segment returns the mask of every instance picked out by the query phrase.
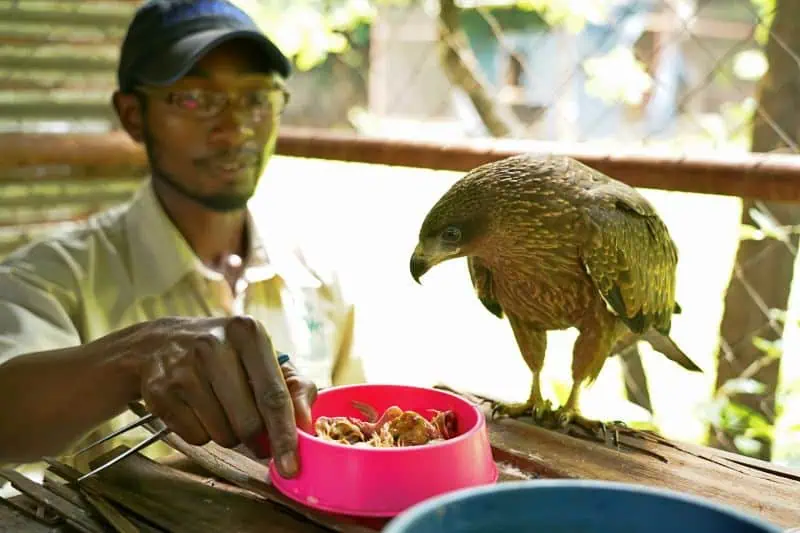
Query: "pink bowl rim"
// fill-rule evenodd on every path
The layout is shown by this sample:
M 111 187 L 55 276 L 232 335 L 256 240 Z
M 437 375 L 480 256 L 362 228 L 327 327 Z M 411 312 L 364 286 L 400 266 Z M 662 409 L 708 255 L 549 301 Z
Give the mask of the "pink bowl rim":
M 470 438 L 481 431 L 486 424 L 485 416 L 478 406 L 456 394 L 436 388 L 410 385 L 394 384 L 371 383 L 369 384 L 361 384 L 345 385 L 327 388 L 319 392 L 318 396 L 330 391 L 338 391 L 372 388 L 414 389 L 419 391 L 432 392 L 453 398 L 473 410 L 477 416 L 476 423 L 467 430 L 457 436 L 439 443 L 405 447 L 384 448 L 368 447 L 356 447 L 331 441 L 327 441 L 298 427 L 298 436 L 307 440 L 321 445 L 352 450 L 358 453 L 419 453 L 423 450 L 452 446 Z

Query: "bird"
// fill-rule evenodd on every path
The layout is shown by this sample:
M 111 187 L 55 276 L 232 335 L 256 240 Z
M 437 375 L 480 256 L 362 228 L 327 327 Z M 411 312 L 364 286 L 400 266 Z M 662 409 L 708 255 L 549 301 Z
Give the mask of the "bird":
M 465 173 L 436 201 L 423 219 L 409 265 L 412 278 L 421 285 L 421 277 L 438 264 L 458 258 L 466 258 L 470 278 L 479 302 L 494 316 L 508 321 L 521 355 L 532 374 L 530 394 L 524 403 L 495 403 L 494 414 L 517 418 L 530 413 L 535 422 L 548 422 L 558 429 L 575 423 L 599 436 L 605 431 L 604 423 L 583 418 L 579 409 L 581 391 L 595 381 L 608 358 L 643 339 L 688 371 L 703 372 L 669 336 L 673 315 L 682 312 L 676 298 L 677 248 L 665 224 L 651 204 L 636 189 L 570 157 L 564 155 L 523 153 L 480 165 Z M 572 352 L 572 388 L 564 404 L 556 410 L 542 396 L 541 377 L 547 344 L 547 331 L 572 329 L 579 330 Z

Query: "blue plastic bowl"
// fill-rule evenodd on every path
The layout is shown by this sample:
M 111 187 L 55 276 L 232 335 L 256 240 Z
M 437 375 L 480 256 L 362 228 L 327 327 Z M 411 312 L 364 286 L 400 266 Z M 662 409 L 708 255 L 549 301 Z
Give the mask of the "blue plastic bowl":
M 729 507 L 685 494 L 632 484 L 581 480 L 533 480 L 498 484 L 455 491 L 417 504 L 391 521 L 382 532 L 388 533 L 588 533 L 781 533 L 781 528 Z

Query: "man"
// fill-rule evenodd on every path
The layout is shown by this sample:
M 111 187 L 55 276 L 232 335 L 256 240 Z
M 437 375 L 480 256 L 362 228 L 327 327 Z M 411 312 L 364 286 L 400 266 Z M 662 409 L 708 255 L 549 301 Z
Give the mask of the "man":
M 244 443 L 256 456 L 264 455 L 253 442 L 266 430 L 280 471 L 288 477 L 297 471 L 295 422 L 307 426 L 317 387 L 364 380 L 357 360 L 349 356 L 353 323 L 352 307 L 345 301 L 336 278 L 317 269 L 268 230 L 258 228 L 246 205 L 275 146 L 280 115 L 288 98 L 283 84 L 290 71 L 288 60 L 243 11 L 223 0 L 193 1 L 153 0 L 138 8 L 122 46 L 113 104 L 124 130 L 146 149 L 152 175 L 130 204 L 94 216 L 83 227 L 18 250 L 0 264 L 0 462 L 31 462 L 44 455 L 60 454 L 87 442 L 86 433 L 120 415 L 129 403 L 143 399 L 149 409 L 187 442 L 198 445 L 213 441 L 230 448 Z M 275 350 L 291 354 L 291 361 L 279 366 Z

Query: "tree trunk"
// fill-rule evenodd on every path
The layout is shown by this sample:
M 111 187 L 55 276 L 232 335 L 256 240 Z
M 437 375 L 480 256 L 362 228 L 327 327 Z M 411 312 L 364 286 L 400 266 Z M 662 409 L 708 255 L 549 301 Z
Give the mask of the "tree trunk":
M 732 275 L 725 298 L 725 310 L 720 329 L 720 346 L 718 357 L 717 390 L 731 379 L 741 377 L 748 367 L 754 368 L 764 354 L 752 342 L 754 334 L 772 342 L 782 337 L 782 324 L 772 321 L 765 311 L 772 309 L 786 310 L 792 281 L 797 238 L 793 237 L 786 242 L 769 239 L 760 241 L 746 240 L 740 242 Z M 769 69 L 759 85 L 758 92 L 759 110 L 756 114 L 752 134 L 752 152 L 787 151 L 797 152 L 796 145 L 800 131 L 800 73 L 793 51 L 800 51 L 800 4 L 795 0 L 777 0 L 770 36 L 766 48 Z M 733 399 L 766 417 L 772 423 L 775 418 L 775 396 L 779 373 L 779 359 L 748 375 L 767 386 L 763 394 L 741 396 Z M 771 216 L 778 225 L 792 225 L 800 223 L 800 209 L 796 205 L 743 200 L 742 224 L 757 225 L 751 216 L 751 211 L 756 209 Z M 742 431 L 738 428 L 724 431 L 712 430 L 710 443 L 718 447 L 734 451 L 733 440 Z M 757 457 L 767 459 L 771 458 L 772 444 L 769 438 L 759 438 L 762 445 Z
M 482 121 L 493 137 L 520 136 L 523 130 L 512 111 L 507 107 L 497 102 L 490 93 L 487 82 L 480 71 L 477 59 L 471 49 L 459 21 L 460 8 L 455 5 L 455 0 L 439 0 L 439 45 L 443 70 L 452 84 L 466 92 Z

